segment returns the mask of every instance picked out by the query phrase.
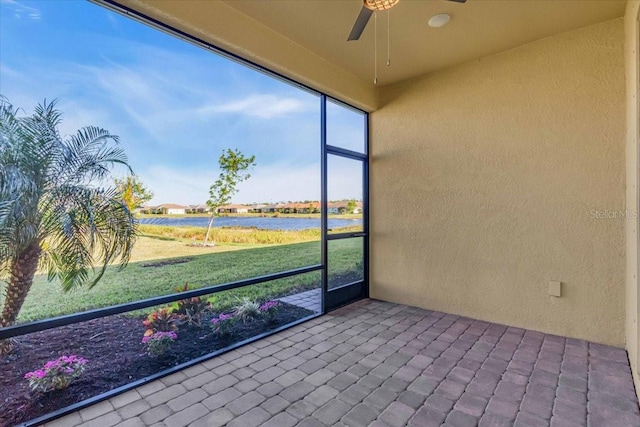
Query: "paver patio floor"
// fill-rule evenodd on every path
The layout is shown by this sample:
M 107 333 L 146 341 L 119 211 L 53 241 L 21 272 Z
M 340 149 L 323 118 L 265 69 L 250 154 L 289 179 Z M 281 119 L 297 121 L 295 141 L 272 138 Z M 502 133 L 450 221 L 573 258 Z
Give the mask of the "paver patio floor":
M 47 425 L 108 427 L 113 425 L 130 426 L 290 426 L 476 426 L 640 426 L 640 415 L 626 353 L 621 349 L 376 300 L 365 300 L 318 318 L 61 418 Z
M 321 290 L 322 289 L 318 288 L 307 291 L 302 292 L 288 296 L 279 298 L 278 299 L 283 302 L 290 304 L 296 305 L 303 308 L 310 310 L 317 314 L 321 313 L 322 309 L 321 304 Z

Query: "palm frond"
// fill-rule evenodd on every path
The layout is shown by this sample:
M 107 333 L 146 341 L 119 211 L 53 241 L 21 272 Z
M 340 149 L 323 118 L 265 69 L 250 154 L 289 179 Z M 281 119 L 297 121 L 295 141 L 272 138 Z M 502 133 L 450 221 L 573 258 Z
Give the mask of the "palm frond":
M 32 197 L 35 187 L 34 182 L 14 165 L 8 165 L 0 169 L 0 279 L 8 275 L 11 263 L 16 253 L 25 248 L 38 234 L 37 229 L 24 215 L 24 205 L 34 204 Z
M 99 281 L 108 265 L 118 258 L 121 266 L 125 266 L 129 259 L 137 231 L 137 224 L 133 215 L 119 198 L 116 189 L 99 189 L 82 186 L 64 186 L 56 189 L 51 195 L 51 207 L 42 220 L 42 230 L 46 235 L 45 242 L 48 271 L 50 277 L 56 276 L 60 278 L 63 288 L 67 290 L 88 282 L 90 269 L 96 273 L 88 285 L 92 287 Z
M 5 222 L 10 211 L 11 211 L 12 201 L 0 200 L 0 227 L 2 227 Z
M 131 170 L 127 162 L 127 158 L 123 149 L 118 146 L 119 137 L 111 134 L 107 131 L 97 127 L 89 126 L 81 129 L 62 145 L 60 154 L 62 158 L 59 164 L 60 170 L 56 171 L 55 177 L 58 185 L 76 183 L 86 183 L 99 181 L 109 176 L 113 167 L 118 164 L 123 165 Z
M 17 118 L 19 125 L 14 131 L 15 141 L 17 145 L 12 148 L 15 154 L 15 164 L 20 166 L 22 170 L 31 174 L 34 180 L 41 181 L 43 186 L 50 173 L 51 165 L 56 164 L 58 160 L 57 152 L 60 146 L 61 140 L 57 128 L 60 121 L 60 114 L 53 109 L 55 102 L 36 107 L 36 112 L 30 116 Z

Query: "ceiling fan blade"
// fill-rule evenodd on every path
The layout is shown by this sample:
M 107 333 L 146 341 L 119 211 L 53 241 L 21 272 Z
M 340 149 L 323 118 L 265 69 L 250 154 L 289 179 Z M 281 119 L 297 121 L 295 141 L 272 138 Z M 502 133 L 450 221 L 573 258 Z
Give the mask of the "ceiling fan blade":
M 459 3 L 466 3 L 467 0 L 449 0 L 447 1 L 451 1 Z
M 359 39 L 367 24 L 370 18 L 373 13 L 373 11 L 363 6 L 355 22 L 350 34 L 349 33 L 348 41 L 357 40 Z

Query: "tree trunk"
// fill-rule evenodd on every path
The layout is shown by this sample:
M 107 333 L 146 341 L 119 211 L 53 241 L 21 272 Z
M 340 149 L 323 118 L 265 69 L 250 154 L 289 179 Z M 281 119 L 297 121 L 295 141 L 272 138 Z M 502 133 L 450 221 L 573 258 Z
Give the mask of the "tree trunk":
M 207 229 L 204 239 L 203 244 L 203 246 L 206 246 L 208 241 L 209 236 L 215 216 L 215 213 L 213 213 L 210 218 Z
M 8 287 L 6 291 L 4 305 L 0 319 L 0 327 L 6 327 L 14 324 L 27 295 L 32 285 L 34 276 L 37 268 L 41 250 L 38 242 L 33 242 L 26 249 L 19 253 L 12 266 Z M 8 339 L 6 340 L 0 340 L 0 355 L 7 354 L 12 348 L 12 341 Z

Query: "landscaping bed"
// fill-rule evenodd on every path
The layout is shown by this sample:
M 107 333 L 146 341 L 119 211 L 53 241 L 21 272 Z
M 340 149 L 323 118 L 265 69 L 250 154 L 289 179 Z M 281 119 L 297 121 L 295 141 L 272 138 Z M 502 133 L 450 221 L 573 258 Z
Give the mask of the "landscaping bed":
M 202 317 L 202 327 L 184 324 L 180 326 L 177 338 L 164 355 L 156 357 L 149 356 L 140 340 L 146 328 L 141 324 L 144 319 L 117 315 L 39 332 L 19 337 L 12 353 L 0 358 L 0 426 L 7 427 L 22 423 L 180 364 L 311 315 L 313 312 L 297 306 L 279 302 L 277 313 L 270 321 L 266 316 L 245 323 L 237 321 L 226 336 L 215 332 L 209 327 L 213 314 L 209 313 Z M 41 368 L 47 362 L 63 355 L 78 355 L 88 360 L 84 374 L 66 389 L 40 393 L 30 392 L 24 373 Z

